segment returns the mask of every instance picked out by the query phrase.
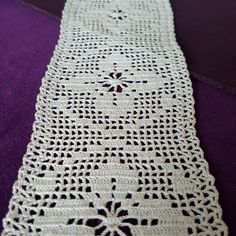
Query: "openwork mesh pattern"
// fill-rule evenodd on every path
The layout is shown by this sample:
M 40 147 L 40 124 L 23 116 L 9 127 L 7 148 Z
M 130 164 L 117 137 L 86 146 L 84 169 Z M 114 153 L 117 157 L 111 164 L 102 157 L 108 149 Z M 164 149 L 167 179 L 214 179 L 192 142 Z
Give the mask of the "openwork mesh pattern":
M 68 0 L 64 9 L 59 42 L 42 83 L 36 106 L 36 119 L 34 125 L 34 131 L 15 185 L 9 207 L 9 212 L 4 220 L 4 235 L 74 235 L 129 236 L 133 235 L 158 236 L 182 236 L 186 235 L 223 236 L 227 235 L 227 229 L 221 218 L 222 212 L 218 202 L 218 194 L 214 186 L 214 179 L 210 174 L 196 135 L 194 127 L 195 122 L 191 84 L 183 55 L 175 39 L 172 13 L 168 0 Z

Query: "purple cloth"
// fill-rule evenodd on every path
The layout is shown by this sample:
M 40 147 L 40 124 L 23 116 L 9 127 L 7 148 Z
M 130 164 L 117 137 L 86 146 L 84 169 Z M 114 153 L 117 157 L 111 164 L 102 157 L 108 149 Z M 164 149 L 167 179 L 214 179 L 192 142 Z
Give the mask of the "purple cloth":
M 6 215 L 8 203 L 12 192 L 12 186 L 17 177 L 18 170 L 22 163 L 22 158 L 24 154 L 32 132 L 32 124 L 34 120 L 36 97 L 39 91 L 39 87 L 47 65 L 52 55 L 59 33 L 59 20 L 37 11 L 14 0 L 0 0 L 0 94 L 1 98 L 0 103 L 0 192 L 0 220 Z M 231 236 L 236 235 L 236 227 L 234 221 L 236 209 L 236 189 L 235 185 L 236 177 L 236 161 L 234 157 L 236 150 L 236 97 L 225 94 L 220 91 L 201 82 L 193 80 L 194 94 L 196 104 L 197 130 L 201 141 L 201 145 L 205 153 L 205 157 L 209 163 L 211 173 L 216 177 L 216 185 L 220 193 L 220 202 L 223 208 L 225 221 L 229 227 Z
M 0 191 L 0 225 L 2 226 L 2 219 L 5 215 L 12 190 L 12 186 L 17 177 L 18 170 L 22 163 L 22 158 L 24 154 L 32 132 L 32 124 L 34 120 L 36 97 L 39 92 L 39 87 L 56 44 L 58 37 L 60 20 L 37 11 L 28 6 L 14 0 L 0 0 L 0 98 Z
M 60 17 L 62 16 L 62 11 L 64 7 L 65 1 L 67 0 L 20 0 L 35 7 L 40 10 L 40 9 L 47 13 Z

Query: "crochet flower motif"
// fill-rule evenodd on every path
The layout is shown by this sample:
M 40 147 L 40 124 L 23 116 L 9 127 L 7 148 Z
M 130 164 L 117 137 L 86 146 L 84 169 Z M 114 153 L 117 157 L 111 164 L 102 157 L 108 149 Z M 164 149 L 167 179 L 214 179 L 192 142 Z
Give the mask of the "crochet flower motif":
M 127 18 L 127 14 L 121 10 L 120 9 L 117 9 L 113 10 L 111 14 L 107 15 L 114 20 L 116 20 L 116 22 L 123 20 L 126 18 Z
M 116 72 L 111 72 L 109 75 L 109 76 L 104 77 L 104 81 L 98 82 L 101 83 L 102 83 L 102 87 L 108 88 L 108 92 L 117 92 L 121 93 L 125 87 L 128 87 L 128 83 L 131 83 L 131 81 L 127 81 L 126 78 L 127 77 L 122 76 L 122 73 Z
M 100 219 L 96 218 L 90 219 L 87 221 L 87 225 L 95 227 L 95 235 L 104 236 L 130 236 L 132 235 L 130 227 L 132 225 L 137 225 L 138 223 L 137 219 L 133 218 L 128 218 L 128 210 L 122 208 L 121 203 L 122 202 L 116 202 L 110 201 L 106 203 L 104 208 L 100 209 L 98 209 L 98 215 L 102 217 Z

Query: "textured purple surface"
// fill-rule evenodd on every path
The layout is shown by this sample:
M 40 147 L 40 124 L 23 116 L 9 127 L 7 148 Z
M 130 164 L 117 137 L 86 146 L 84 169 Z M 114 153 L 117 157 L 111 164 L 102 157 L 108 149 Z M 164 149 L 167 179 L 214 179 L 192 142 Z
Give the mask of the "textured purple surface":
M 16 180 L 18 170 L 21 165 L 23 156 L 26 150 L 27 143 L 29 142 L 32 131 L 32 125 L 34 118 L 36 98 L 39 91 L 39 87 L 56 44 L 59 33 L 59 20 L 37 11 L 19 2 L 11 0 L 0 0 L 0 98 L 0 191 L 0 220 L 6 213 L 9 199 L 11 195 L 13 182 Z
M 200 0 L 196 1 L 186 0 L 170 0 L 174 11 L 176 31 L 180 45 L 185 48 L 185 56 L 188 60 L 189 71 L 194 78 L 197 78 L 223 89 L 236 95 L 236 43 L 235 45 L 236 37 L 235 25 L 236 19 L 236 0 Z
M 59 33 L 59 20 L 37 11 L 16 1 L 10 0 L 0 0 L 0 94 L 1 98 L 0 103 L 0 213 L 0 220 L 5 216 L 12 190 L 12 186 L 17 177 L 18 170 L 22 163 L 22 158 L 24 154 L 32 132 L 32 124 L 34 119 L 36 96 L 38 94 L 41 81 L 53 52 Z M 223 208 L 224 214 L 224 220 L 228 224 L 231 236 L 236 235 L 236 229 L 234 221 L 234 215 L 236 211 L 236 189 L 235 185 L 236 177 L 236 162 L 235 158 L 236 148 L 236 97 L 231 96 L 224 93 L 199 81 L 193 80 L 194 94 L 196 104 L 197 130 L 205 156 L 209 163 L 211 173 L 216 177 L 216 185 L 220 193 L 220 202 Z

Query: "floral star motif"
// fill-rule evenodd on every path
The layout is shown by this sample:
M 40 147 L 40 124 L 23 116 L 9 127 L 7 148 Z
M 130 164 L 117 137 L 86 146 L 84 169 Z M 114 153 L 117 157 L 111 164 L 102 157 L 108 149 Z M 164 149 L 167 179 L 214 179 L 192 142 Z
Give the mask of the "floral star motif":
M 81 218 L 78 219 L 74 218 L 68 219 L 67 225 L 71 225 L 74 224 L 78 225 L 82 225 L 94 228 L 94 236 L 132 236 L 132 227 L 147 226 L 154 226 L 154 227 L 158 225 L 158 219 L 154 219 L 138 218 L 130 215 L 128 209 L 125 208 L 120 201 L 112 200 L 111 201 L 105 202 L 103 206 L 96 208 L 97 214 L 95 217 L 85 219 Z M 138 207 L 139 203 L 135 202 L 131 207 Z M 95 207 L 94 204 L 88 205 L 93 208 Z
M 116 22 L 123 20 L 126 18 L 127 18 L 127 14 L 123 11 L 120 9 L 116 9 L 112 11 L 113 12 L 108 15 L 108 16 L 113 19 L 117 21 Z
M 131 81 L 129 81 L 125 78 L 127 77 L 122 76 L 122 73 L 118 72 L 111 72 L 109 75 L 109 76 L 104 77 L 104 80 L 99 82 L 100 83 L 102 83 L 102 87 L 108 88 L 108 92 L 117 92 L 121 93 L 122 92 L 124 88 L 128 87 L 128 83 L 131 83 Z
M 128 215 L 128 210 L 123 208 L 122 209 L 121 202 L 116 202 L 110 201 L 106 203 L 104 208 L 98 209 L 98 214 L 99 218 L 90 219 L 86 222 L 89 227 L 92 223 L 94 227 L 95 225 L 95 235 L 103 236 L 130 236 L 132 235 L 130 227 L 132 225 L 136 225 L 138 224 L 138 220 L 134 218 L 129 218 Z

